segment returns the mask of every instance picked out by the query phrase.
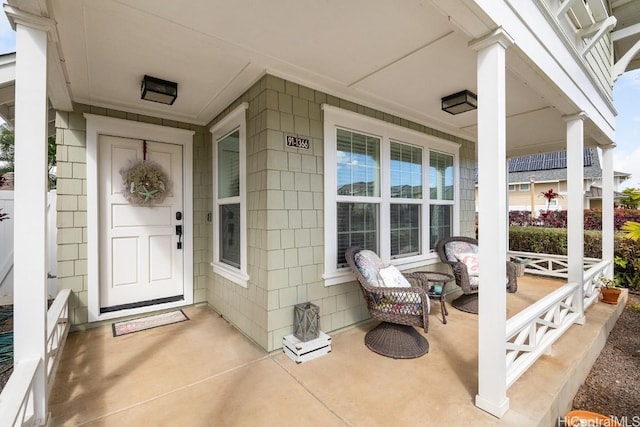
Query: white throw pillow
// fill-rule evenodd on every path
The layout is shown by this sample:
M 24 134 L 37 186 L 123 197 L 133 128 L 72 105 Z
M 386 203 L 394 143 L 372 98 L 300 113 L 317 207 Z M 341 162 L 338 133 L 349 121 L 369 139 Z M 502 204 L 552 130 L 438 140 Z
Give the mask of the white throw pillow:
M 411 284 L 409 282 L 395 266 L 391 265 L 389 267 L 383 268 L 379 270 L 379 275 L 382 280 L 381 281 L 385 287 L 411 287 Z
M 469 276 L 479 276 L 479 262 L 477 253 L 460 253 L 455 255 L 456 259 L 466 265 Z

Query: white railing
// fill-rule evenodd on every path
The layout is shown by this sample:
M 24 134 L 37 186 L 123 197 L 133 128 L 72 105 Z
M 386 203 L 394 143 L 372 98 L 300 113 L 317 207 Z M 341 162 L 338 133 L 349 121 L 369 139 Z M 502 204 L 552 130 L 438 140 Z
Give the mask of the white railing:
M 28 359 L 15 364 L 14 369 L 0 396 L 0 424 L 2 427 L 9 426 L 32 426 L 41 425 L 43 421 L 36 419 L 37 407 L 39 400 L 36 396 L 35 384 L 36 376 L 41 360 L 39 359 Z
M 13 191 L 0 190 L 0 208 L 3 214 L 8 214 L 8 218 L 0 222 L 0 242 L 3 242 L 0 246 L 0 296 L 9 295 L 13 295 L 13 226 L 14 210 Z
M 37 396 L 37 392 L 34 385 L 37 380 L 36 376 L 41 359 L 29 359 L 28 360 L 16 361 L 13 372 L 0 396 L 0 427 L 9 426 L 33 426 L 40 425 L 47 420 L 36 419 L 36 406 L 41 401 Z M 45 373 L 47 386 L 46 393 L 50 392 L 69 329 L 69 313 L 68 302 L 71 290 L 66 289 L 59 292 L 47 313 L 47 332 Z
M 47 390 L 50 391 L 54 381 L 55 375 L 62 351 L 70 327 L 68 302 L 71 290 L 65 289 L 59 292 L 47 313 L 47 339 L 46 352 L 47 386 Z
M 574 323 L 582 317 L 577 304 L 581 284 L 575 283 L 568 283 L 507 320 L 506 345 L 507 388 L 511 386 L 539 357 L 550 349 L 551 345 Z M 600 261 L 593 264 L 589 264 L 582 284 L 584 310 L 596 301 L 598 297 L 599 277 L 606 273 L 607 269 L 612 265 L 612 261 Z
M 508 256 L 513 260 L 517 260 L 524 261 L 524 272 L 530 274 L 562 278 L 568 278 L 568 257 L 565 255 L 556 255 L 524 252 L 512 251 L 508 251 Z M 593 258 L 583 258 L 584 265 L 586 270 L 593 265 L 598 263 L 601 259 Z
M 13 229 L 14 219 L 14 190 L 0 190 L 0 207 L 3 213 L 9 214 L 9 218 L 0 222 L 0 261 L 0 296 L 13 296 L 13 261 L 14 233 Z M 47 271 L 49 274 L 47 289 L 49 297 L 56 295 L 57 289 L 57 284 L 55 279 L 57 268 L 57 224 L 56 226 L 57 214 L 56 203 L 57 199 L 56 190 L 48 191 L 47 200 Z
M 607 274 L 608 270 L 613 266 L 612 261 L 604 260 L 592 265 L 584 274 L 583 281 L 584 311 L 595 302 L 597 301 L 599 297 L 600 277 Z
M 579 317 L 575 304 L 577 292 L 580 286 L 576 283 L 569 283 L 558 289 L 514 316 L 507 320 L 506 348 L 507 378 L 507 387 L 509 387 L 544 353 L 550 348 L 551 344 L 557 340 Z

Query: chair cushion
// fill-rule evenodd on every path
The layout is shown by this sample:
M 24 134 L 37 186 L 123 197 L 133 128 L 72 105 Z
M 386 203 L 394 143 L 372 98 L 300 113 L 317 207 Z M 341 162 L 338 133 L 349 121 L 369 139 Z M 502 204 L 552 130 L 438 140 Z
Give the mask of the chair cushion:
M 468 242 L 462 241 L 450 241 L 445 246 L 445 252 L 446 256 L 449 261 L 455 262 L 457 259 L 456 255 L 464 253 L 477 253 L 478 251 L 477 245 Z
M 379 270 L 380 279 L 381 277 L 380 285 L 388 287 L 411 287 L 410 283 L 394 265 L 388 266 Z
M 470 276 L 479 276 L 479 265 L 478 254 L 476 253 L 462 252 L 464 253 L 457 253 L 455 256 L 457 260 L 463 263 L 467 267 L 467 271 Z
M 354 255 L 355 264 L 362 275 L 370 286 L 383 286 L 379 280 L 379 272 L 384 266 L 381 260 L 376 253 L 370 250 L 362 250 Z

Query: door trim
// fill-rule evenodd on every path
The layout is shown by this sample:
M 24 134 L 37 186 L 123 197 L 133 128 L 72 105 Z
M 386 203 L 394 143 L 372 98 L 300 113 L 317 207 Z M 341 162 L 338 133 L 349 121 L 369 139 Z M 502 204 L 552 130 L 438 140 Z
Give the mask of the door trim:
M 193 172 L 193 131 L 85 113 L 86 125 L 87 169 L 87 256 L 88 280 L 87 287 L 88 321 L 92 322 L 192 304 L 194 296 L 193 281 Z M 114 312 L 100 313 L 99 270 L 99 219 L 98 196 L 98 143 L 100 135 L 139 139 L 179 145 L 183 145 L 183 210 L 185 214 L 183 224 L 185 232 L 183 236 L 184 265 L 183 270 L 184 300 L 164 303 L 155 305 L 125 309 Z

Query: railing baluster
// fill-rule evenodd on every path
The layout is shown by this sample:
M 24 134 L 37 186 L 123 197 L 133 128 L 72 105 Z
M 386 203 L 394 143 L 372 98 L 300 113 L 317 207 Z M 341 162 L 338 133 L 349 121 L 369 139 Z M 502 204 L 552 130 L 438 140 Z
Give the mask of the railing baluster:
M 585 292 L 585 308 L 596 300 L 598 296 L 597 292 L 598 278 L 612 265 L 611 261 L 591 260 L 588 265 L 590 266 L 585 272 L 583 284 L 569 283 L 558 289 L 514 316 L 507 321 L 507 331 L 506 335 L 507 347 L 506 359 L 507 373 L 507 387 L 511 386 L 576 320 L 578 316 L 576 309 L 576 304 L 579 293 L 580 286 L 590 288 L 593 292 Z M 530 265 L 538 272 L 539 262 L 546 263 L 548 271 L 552 271 L 555 262 L 556 269 L 566 266 L 561 257 L 540 254 L 518 253 L 510 252 L 511 257 L 529 258 L 533 260 Z M 524 346 L 525 336 L 528 344 Z
M 51 388 L 64 343 L 69 330 L 68 309 L 69 290 L 64 290 L 59 292 L 56 298 L 47 313 L 47 340 L 46 344 L 47 352 L 45 361 L 34 359 L 16 361 L 13 372 L 2 392 L 0 403 L 0 411 L 2 422 L 8 421 L 9 426 L 39 425 L 47 420 L 35 420 L 35 398 L 33 384 L 36 372 L 40 363 L 45 363 L 44 367 L 47 373 L 48 393 Z

